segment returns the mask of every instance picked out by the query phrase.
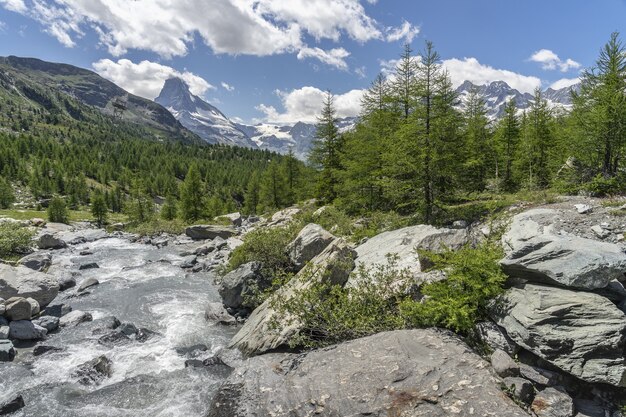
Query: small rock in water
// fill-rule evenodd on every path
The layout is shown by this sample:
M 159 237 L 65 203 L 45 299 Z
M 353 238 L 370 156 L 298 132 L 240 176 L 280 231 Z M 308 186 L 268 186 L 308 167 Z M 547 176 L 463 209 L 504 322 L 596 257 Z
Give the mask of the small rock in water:
M 47 353 L 52 352 L 59 352 L 63 351 L 63 348 L 53 346 L 43 345 L 38 345 L 34 348 L 33 352 L 33 356 L 40 356 Z
M 186 347 L 179 347 L 175 348 L 176 352 L 181 356 L 195 356 L 194 353 L 199 352 L 204 352 L 208 351 L 208 347 L 206 345 L 200 344 L 190 346 Z
M 33 323 L 42 327 L 46 329 L 48 332 L 56 330 L 59 326 L 60 319 L 56 317 L 52 316 L 43 316 L 35 320 L 33 320 Z
M 577 204 L 574 206 L 579 214 L 586 214 L 591 213 L 593 209 L 592 208 L 590 205 L 584 204 Z
M 8 415 L 13 413 L 19 410 L 25 406 L 25 403 L 21 394 L 11 400 L 4 403 L 0 404 L 0 415 Z
M 208 304 L 205 309 L 205 320 L 227 325 L 233 325 L 237 324 L 236 318 L 229 314 L 222 304 L 218 302 L 214 302 Z
M 134 324 L 130 323 L 123 323 L 116 329 L 125 335 L 130 337 L 130 336 L 138 333 L 138 329 L 137 328 Z
M 60 318 L 60 327 L 71 326 L 75 326 L 81 323 L 88 321 L 92 321 L 92 314 L 78 310 L 74 310 Z
M 93 335 L 98 335 L 103 334 L 111 330 L 115 329 L 119 327 L 121 323 L 116 317 L 112 316 L 108 316 L 95 320 L 94 319 L 90 325 Z
M 70 275 L 65 275 L 67 276 L 60 277 L 57 279 L 59 284 L 59 289 L 60 291 L 64 291 L 75 286 L 76 286 L 76 282 L 75 278 Z
M 12 342 L 8 340 L 0 340 L 0 362 L 12 362 L 16 355 L 16 353 Z
M 73 372 L 72 377 L 78 378 L 78 382 L 84 385 L 99 384 L 102 380 L 111 376 L 111 369 L 112 361 L 103 355 L 82 364 Z
M 195 255 L 191 255 L 182 259 L 182 261 L 180 265 L 181 268 L 185 269 L 192 268 L 197 262 L 197 258 Z
M 81 292 L 86 290 L 86 289 L 94 286 L 99 285 L 99 280 L 95 278 L 91 277 L 82 281 L 77 290 L 77 292 Z
M 124 345 L 130 343 L 131 339 L 120 331 L 116 330 L 102 336 L 98 339 L 98 343 L 104 346 L 110 347 Z
M 60 318 L 72 312 L 72 307 L 68 305 L 64 304 L 54 304 L 56 305 L 51 305 L 47 307 L 43 310 L 43 314 Z
M 152 336 L 157 334 L 157 333 L 145 328 L 140 328 L 135 336 L 135 340 L 141 343 L 142 343 L 151 338 Z
M 79 266 L 79 270 L 98 269 L 99 267 L 99 265 L 97 263 L 94 262 L 82 264 Z
M 93 253 L 92 251 L 88 250 L 84 250 L 80 252 L 79 255 L 83 256 L 92 255 Z

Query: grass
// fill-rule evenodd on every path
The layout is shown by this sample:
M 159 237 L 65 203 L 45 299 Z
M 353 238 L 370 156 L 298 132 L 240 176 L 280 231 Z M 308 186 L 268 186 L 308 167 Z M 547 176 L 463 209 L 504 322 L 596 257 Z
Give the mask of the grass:
M 12 218 L 18 220 L 29 220 L 35 218 L 40 218 L 47 221 L 48 217 L 46 210 L 31 210 L 9 209 L 0 210 L 0 218 Z M 89 211 L 79 210 L 68 210 L 70 222 L 83 221 L 94 221 L 93 217 Z M 109 213 L 108 218 L 108 222 L 110 223 L 127 222 L 127 216 L 120 213 Z

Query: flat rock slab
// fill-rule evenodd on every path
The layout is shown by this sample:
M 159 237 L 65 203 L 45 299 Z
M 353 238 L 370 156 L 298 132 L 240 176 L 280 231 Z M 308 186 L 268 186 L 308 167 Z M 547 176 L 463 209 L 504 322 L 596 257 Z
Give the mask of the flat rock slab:
M 23 266 L 14 267 L 4 264 L 0 264 L 0 298 L 8 299 L 15 296 L 35 299 L 42 308 L 48 305 L 57 295 L 59 291 L 59 283 L 53 276 L 30 269 Z
M 475 354 L 457 337 L 450 333 L 431 329 L 421 329 L 382 333 L 301 355 L 273 353 L 251 358 L 235 369 L 214 398 L 208 417 L 246 417 L 271 416 L 275 417 L 336 416 L 442 416 L 497 416 L 518 417 L 529 416 L 499 389 L 500 382 L 490 373 L 488 363 Z

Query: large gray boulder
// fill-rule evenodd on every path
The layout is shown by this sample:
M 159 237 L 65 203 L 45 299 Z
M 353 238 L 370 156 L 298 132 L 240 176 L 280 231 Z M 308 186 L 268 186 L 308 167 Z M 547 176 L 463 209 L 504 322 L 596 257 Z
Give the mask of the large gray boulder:
M 298 208 L 294 207 L 290 207 L 277 212 L 274 214 L 267 224 L 267 227 L 281 227 L 286 225 L 293 221 L 294 217 L 302 211 Z
M 284 286 L 277 291 L 262 304 L 254 310 L 244 325 L 231 341 L 230 347 L 235 347 L 250 355 L 260 354 L 287 344 L 301 330 L 302 324 L 292 317 L 279 317 L 272 305 L 277 300 L 288 303 L 297 291 L 309 289 L 314 282 L 326 282 L 337 285 L 345 285 L 350 272 L 354 266 L 353 258 L 355 253 L 343 239 L 336 239 L 320 254 L 311 261 L 308 267 L 302 270 Z
M 60 238 L 52 234 L 48 233 L 44 233 L 39 236 L 36 242 L 38 247 L 41 249 L 61 249 L 67 247 L 67 243 Z
M 59 291 L 59 283 L 53 276 L 30 269 L 22 266 L 14 267 L 4 264 L 0 264 L 0 298 L 6 299 L 17 296 L 26 298 L 30 297 L 36 300 L 42 308 L 48 305 L 57 295 Z
M 22 297 L 12 297 L 4 302 L 5 310 L 4 316 L 10 320 L 30 320 L 32 313 L 32 306 L 30 302 L 26 299 Z
M 225 306 L 231 308 L 238 309 L 246 306 L 246 299 L 253 294 L 254 291 L 263 291 L 272 283 L 263 277 L 260 271 L 262 265 L 258 262 L 251 262 L 243 265 L 225 275 L 221 280 L 218 290 Z
M 499 381 L 488 371 L 488 364 L 471 350 L 457 337 L 450 333 L 431 329 L 386 332 L 303 354 L 286 354 L 274 353 L 257 356 L 246 361 L 231 374 L 212 401 L 208 417 L 242 417 L 265 416 L 283 417 L 336 416 L 427 416 L 431 417 L 468 416 L 496 416 L 519 417 L 528 415 L 499 390 Z
M 572 375 L 591 383 L 605 383 L 617 386 L 626 386 L 626 365 L 624 359 L 624 330 L 626 330 L 626 315 L 607 299 L 594 293 L 577 292 L 564 289 L 533 284 L 527 284 L 522 288 L 511 288 L 498 301 L 491 312 L 498 325 L 505 329 L 509 337 L 519 345 Z
M 38 340 L 43 338 L 47 335 L 47 330 L 39 325 L 35 324 L 28 320 L 18 320 L 9 322 L 9 338 L 19 340 Z
M 438 228 L 428 225 L 418 225 L 382 233 L 370 239 L 356 248 L 357 257 L 355 261 L 356 269 L 363 268 L 371 270 L 388 264 L 390 256 L 397 255 L 395 267 L 399 270 L 405 270 L 416 276 L 423 272 L 417 249 L 433 251 L 439 251 L 445 248 L 459 249 L 470 241 L 467 231 L 463 229 L 454 229 Z M 358 274 L 353 274 L 348 284 L 349 286 L 358 285 Z
M 331 233 L 327 231 L 319 225 L 311 223 L 307 225 L 300 231 L 295 239 L 287 247 L 287 252 L 292 263 L 297 270 L 301 270 L 304 265 L 322 252 L 335 238 Z
M 235 213 L 231 213 L 219 216 L 216 217 L 215 220 L 221 220 L 221 219 L 229 221 L 233 226 L 240 227 L 242 224 L 242 217 L 241 213 L 237 212 L 233 212 Z
M 205 319 L 210 322 L 226 325 L 237 325 L 237 320 L 233 316 L 228 313 L 221 303 L 217 302 L 212 302 L 207 304 L 205 308 Z
M 21 258 L 18 262 L 18 264 L 37 271 L 42 271 L 46 269 L 51 265 L 52 261 L 52 255 L 48 252 L 36 252 Z
M 186 228 L 185 232 L 187 236 L 194 240 L 202 240 L 213 239 L 219 237 L 223 239 L 227 239 L 237 234 L 237 231 L 233 227 L 212 225 L 194 225 Z
M 559 215 L 556 210 L 546 209 L 534 209 L 514 216 L 511 226 L 501 239 L 507 256 L 501 261 L 504 271 L 509 275 L 531 281 L 552 284 L 586 290 L 593 290 L 605 288 L 614 280 L 623 281 L 626 270 L 626 254 L 618 245 L 575 236 L 559 229 Z

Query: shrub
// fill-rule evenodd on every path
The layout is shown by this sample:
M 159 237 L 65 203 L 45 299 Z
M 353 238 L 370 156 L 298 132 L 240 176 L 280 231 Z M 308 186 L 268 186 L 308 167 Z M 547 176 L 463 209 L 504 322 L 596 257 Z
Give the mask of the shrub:
M 7 257 L 11 258 L 26 253 L 31 246 L 31 240 L 35 231 L 27 227 L 24 227 L 17 223 L 0 223 L 0 257 Z
M 48 218 L 49 222 L 64 223 L 69 223 L 69 216 L 67 207 L 65 202 L 62 198 L 54 197 L 50 202 L 47 210 Z
M 624 179 L 619 176 L 607 178 L 600 174 L 599 174 L 590 181 L 582 186 L 583 190 L 589 193 L 593 196 L 598 197 L 612 196 L 622 194 L 626 191 L 626 187 L 624 184 Z

